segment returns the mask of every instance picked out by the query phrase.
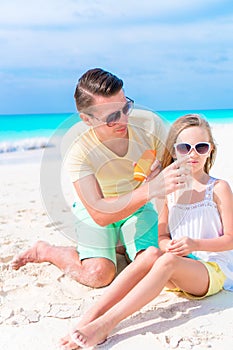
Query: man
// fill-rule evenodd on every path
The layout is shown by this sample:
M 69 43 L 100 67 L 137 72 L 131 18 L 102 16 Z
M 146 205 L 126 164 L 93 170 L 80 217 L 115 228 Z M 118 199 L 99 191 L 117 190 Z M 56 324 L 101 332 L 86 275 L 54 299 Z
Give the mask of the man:
M 77 84 L 74 97 L 82 122 L 86 124 L 87 128 L 79 134 L 70 149 L 66 162 L 77 196 L 77 201 L 74 205 L 74 212 L 77 218 L 76 228 L 78 245 L 77 249 L 70 247 L 60 247 L 52 246 L 44 242 L 37 242 L 35 246 L 26 251 L 13 261 L 13 268 L 17 269 L 29 262 L 50 262 L 58 267 L 80 283 L 93 287 L 100 287 L 108 285 L 115 278 L 116 268 L 116 246 L 119 239 L 123 244 L 130 260 L 134 259 L 144 250 L 150 246 L 158 246 L 157 238 L 157 213 L 152 205 L 151 200 L 162 196 L 184 186 L 185 177 L 181 176 L 186 171 L 178 168 L 180 164 L 175 164 L 167 168 L 160 174 L 160 164 L 158 160 L 161 156 L 166 135 L 166 131 L 161 119 L 151 112 L 142 110 L 133 110 L 134 101 L 125 96 L 123 89 L 123 81 L 109 72 L 96 68 L 88 71 L 82 75 Z M 157 153 L 157 159 L 151 167 L 152 172 L 145 182 L 141 183 L 133 179 L 133 166 L 146 149 L 154 149 Z

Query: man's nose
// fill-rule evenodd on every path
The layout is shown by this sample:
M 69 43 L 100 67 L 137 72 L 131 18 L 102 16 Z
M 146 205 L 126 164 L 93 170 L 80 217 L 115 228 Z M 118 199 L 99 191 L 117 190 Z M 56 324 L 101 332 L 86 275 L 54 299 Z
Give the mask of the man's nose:
M 128 122 L 128 115 L 124 114 L 122 110 L 120 113 L 120 119 L 117 121 L 120 123 L 124 123 Z

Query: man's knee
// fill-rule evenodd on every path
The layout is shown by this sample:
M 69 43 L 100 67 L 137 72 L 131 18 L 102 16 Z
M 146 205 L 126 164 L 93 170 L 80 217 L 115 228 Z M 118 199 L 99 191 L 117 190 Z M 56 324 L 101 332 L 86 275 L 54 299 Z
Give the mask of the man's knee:
M 95 288 L 98 288 L 106 286 L 110 284 L 114 278 L 116 273 L 116 268 L 113 262 L 105 258 L 92 258 L 83 261 L 83 268 L 84 266 L 83 273 L 88 276 L 87 278 L 89 281 L 88 285 Z

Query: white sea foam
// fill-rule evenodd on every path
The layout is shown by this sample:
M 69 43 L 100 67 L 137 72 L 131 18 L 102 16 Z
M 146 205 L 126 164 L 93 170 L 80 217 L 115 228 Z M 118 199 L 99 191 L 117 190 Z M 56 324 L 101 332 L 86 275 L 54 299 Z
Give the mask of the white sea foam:
M 24 151 L 38 149 L 42 148 L 53 147 L 53 144 L 51 143 L 49 138 L 43 137 L 39 137 L 37 138 L 28 138 L 16 140 L 5 141 L 1 141 L 0 144 L 0 153 L 15 152 L 20 151 Z

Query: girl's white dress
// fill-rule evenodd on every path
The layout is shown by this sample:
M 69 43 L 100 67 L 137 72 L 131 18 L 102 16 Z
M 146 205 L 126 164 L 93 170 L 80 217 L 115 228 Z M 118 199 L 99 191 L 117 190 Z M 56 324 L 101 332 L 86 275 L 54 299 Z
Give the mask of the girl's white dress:
M 208 182 L 206 188 L 205 196 L 203 201 L 198 202 L 191 204 L 181 204 L 175 203 L 174 194 L 168 196 L 169 219 L 169 229 L 172 239 L 175 239 L 187 236 L 194 239 L 204 239 L 215 238 L 223 235 L 223 231 L 222 224 L 216 203 L 213 200 L 213 190 L 216 179 L 211 177 Z M 216 262 L 227 277 L 224 285 L 224 289 L 233 291 L 233 250 L 218 252 L 196 251 L 192 252 L 193 255 L 199 259 L 206 261 Z

